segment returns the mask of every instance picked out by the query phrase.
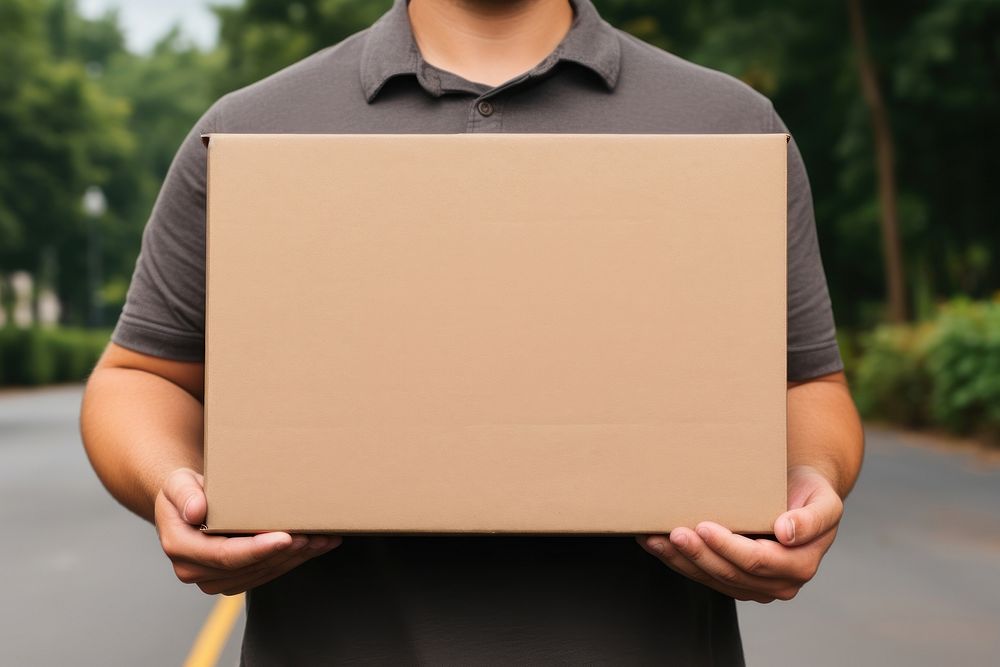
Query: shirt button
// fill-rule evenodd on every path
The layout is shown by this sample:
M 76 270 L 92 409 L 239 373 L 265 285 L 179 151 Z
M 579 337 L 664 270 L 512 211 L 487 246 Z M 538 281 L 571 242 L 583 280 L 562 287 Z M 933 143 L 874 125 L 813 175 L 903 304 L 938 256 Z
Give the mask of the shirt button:
M 494 105 L 490 102 L 486 100 L 482 100 L 477 105 L 477 109 L 480 114 L 487 117 L 493 114 L 495 110 Z

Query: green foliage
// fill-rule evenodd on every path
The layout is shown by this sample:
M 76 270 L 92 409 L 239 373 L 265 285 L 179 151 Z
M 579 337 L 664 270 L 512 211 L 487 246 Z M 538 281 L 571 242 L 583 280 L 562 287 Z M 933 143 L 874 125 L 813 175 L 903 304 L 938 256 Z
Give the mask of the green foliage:
M 935 425 L 960 434 L 977 433 L 1000 436 L 1000 302 L 975 302 L 959 299 L 942 306 L 936 319 L 917 325 L 879 327 L 862 338 L 860 356 L 851 366 L 851 380 L 855 399 L 863 416 L 911 426 Z
M 80 250 L 87 243 L 86 218 L 81 206 L 82 194 L 90 186 L 107 184 L 114 173 L 126 172 L 135 141 L 125 127 L 129 107 L 124 100 L 108 94 L 96 81 L 91 68 L 100 64 L 82 60 L 86 57 L 101 57 L 121 46 L 120 35 L 100 31 L 95 23 L 85 30 L 70 1 L 0 0 L 0 266 L 5 272 L 22 268 L 40 275 L 43 256 L 54 254 L 62 271 L 54 278 L 71 315 L 85 310 L 86 292 L 81 276 L 83 258 Z
M 242 6 L 214 8 L 220 20 L 220 45 L 225 57 L 225 67 L 220 73 L 217 83 L 217 92 L 221 93 L 247 85 L 325 47 L 335 44 L 354 33 L 367 27 L 380 17 L 392 4 L 390 0 L 300 0 L 293 2 L 269 0 L 246 0 Z
M 104 288 L 129 281 L 146 218 L 177 146 L 190 127 L 211 102 L 222 52 L 204 53 L 185 42 L 176 32 L 167 34 L 149 55 L 126 52 L 116 14 L 89 21 L 79 15 L 74 0 L 0 0 L 0 274 L 25 269 L 56 289 L 63 301 L 65 322 L 83 323 L 90 301 L 86 250 L 92 239 L 97 239 L 103 283 L 100 293 L 117 295 L 107 306 L 121 307 L 121 290 Z M 81 206 L 83 192 L 92 185 L 103 188 L 109 208 L 97 221 L 88 220 Z
M 213 100 L 212 86 L 222 63 L 219 52 L 206 53 L 188 43 L 174 30 L 165 35 L 148 54 L 139 55 L 123 51 L 114 54 L 109 60 L 101 78 L 101 84 L 110 94 L 128 102 L 129 114 L 124 128 L 136 139 L 129 169 L 118 170 L 111 174 L 104 187 L 110 209 L 102 229 L 103 265 L 105 283 L 101 290 L 109 306 L 120 308 L 124 299 L 123 287 L 130 279 L 143 228 L 160 186 L 179 143 Z
M 0 386 L 31 386 L 62 382 L 75 382 L 85 380 L 96 363 L 109 339 L 110 332 L 102 330 L 58 328 L 54 329 L 5 327 L 0 329 Z
M 79 16 L 74 0 L 0 0 L 0 273 L 23 268 L 39 275 L 44 256 L 56 256 L 52 278 L 65 304 L 65 321 L 82 322 L 88 301 L 85 259 L 89 233 L 79 199 L 88 185 L 102 186 L 110 207 L 97 223 L 104 282 L 119 284 L 129 279 L 142 229 L 164 173 L 184 133 L 218 95 L 254 81 L 371 25 L 389 6 L 391 0 L 247 0 L 241 5 L 215 8 L 221 22 L 220 47 L 206 54 L 172 32 L 149 54 L 128 53 L 115 14 L 90 21 Z M 916 4 L 863 3 L 896 141 L 902 234 L 915 312 L 927 313 L 929 304 L 962 292 L 983 299 L 1000 285 L 1000 229 L 993 212 L 1000 209 L 1000 189 L 992 186 L 993 158 L 1000 150 L 1000 134 L 993 129 L 1000 112 L 1000 5 L 996 0 L 927 0 Z M 771 97 L 802 148 L 812 180 L 820 239 L 838 323 L 858 330 L 881 320 L 884 293 L 870 123 L 860 94 L 844 2 L 818 3 L 801 0 L 716 0 L 706 3 L 677 3 L 654 0 L 594 0 L 608 21 L 680 56 L 736 76 Z
M 1000 302 L 988 303 L 973 303 L 962 300 L 949 305 L 943 312 L 926 352 L 926 364 L 929 375 L 935 380 L 929 396 L 931 414 L 935 421 L 954 431 L 965 433 L 977 428 L 990 430 L 1000 435 Z
M 186 132 L 218 95 L 250 83 L 367 27 L 389 7 L 391 0 L 244 0 L 242 5 L 215 8 L 221 23 L 219 47 L 205 53 L 171 32 L 148 54 L 128 53 L 115 13 L 92 21 L 81 17 L 73 0 L 0 0 L 0 274 L 24 268 L 60 292 L 66 323 L 82 323 L 90 297 L 85 278 L 89 228 L 96 224 L 103 277 L 100 289 L 110 325 L 132 271 L 143 226 L 173 154 Z M 915 3 L 863 3 L 896 145 L 902 237 L 914 311 L 933 324 L 841 336 L 841 349 L 863 413 L 909 424 L 940 424 L 957 431 L 979 428 L 1000 429 L 997 304 L 953 303 L 938 314 L 933 304 L 959 293 L 985 299 L 1000 286 L 999 188 L 995 187 L 995 156 L 1000 153 L 1000 18 L 999 0 L 925 0 Z M 611 23 L 684 58 L 732 74 L 769 96 L 793 133 L 809 167 L 821 246 L 838 324 L 855 332 L 881 322 L 884 297 L 871 127 L 859 87 L 844 1 L 823 4 L 805 0 L 718 0 L 682 3 L 653 0 L 594 0 L 599 11 Z M 0 329 L 0 382 L 30 383 L 83 377 L 107 336 L 103 331 L 93 340 L 71 330 L 20 332 Z M 109 210 L 92 225 L 81 209 L 82 193 L 92 184 L 104 188 Z
M 859 410 L 863 416 L 880 418 L 908 426 L 921 426 L 927 423 L 927 400 L 930 383 L 925 363 L 926 327 L 894 326 L 885 325 L 861 337 L 862 353 L 853 371 L 854 395 Z
M 836 335 L 838 346 L 848 380 L 853 381 L 859 357 L 859 336 L 853 332 L 845 328 L 837 328 Z

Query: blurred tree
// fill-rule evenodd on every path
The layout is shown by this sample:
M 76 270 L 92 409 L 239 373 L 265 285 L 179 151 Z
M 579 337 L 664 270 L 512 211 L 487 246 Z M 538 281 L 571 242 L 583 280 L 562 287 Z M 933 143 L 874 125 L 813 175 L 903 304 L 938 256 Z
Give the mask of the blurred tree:
M 122 44 L 119 35 L 105 29 L 82 33 L 70 1 L 4 0 L 0 4 L 0 267 L 6 272 L 22 268 L 55 283 L 66 304 L 65 311 L 71 319 L 83 320 L 89 300 L 86 284 L 79 277 L 85 273 L 85 255 L 79 251 L 88 243 L 87 221 L 81 204 L 87 187 L 104 185 L 116 170 L 125 169 L 134 144 L 124 125 L 128 104 L 106 94 L 94 80 L 83 57 L 103 57 Z M 58 273 L 49 268 L 54 264 L 59 266 Z
M 138 247 L 140 233 L 164 173 L 183 135 L 215 96 L 258 79 L 372 24 L 392 0 L 245 0 L 244 5 L 215 8 L 222 24 L 218 51 L 205 54 L 171 32 L 148 54 L 127 53 L 115 14 L 91 21 L 79 17 L 74 0 L 0 0 L 0 272 L 28 269 L 45 281 L 57 281 L 68 321 L 82 321 L 88 303 L 85 284 L 87 225 L 80 200 L 88 186 L 99 185 L 107 195 L 108 211 L 100 218 L 105 299 L 120 304 Z M 1000 189 L 995 186 L 1000 137 L 994 126 L 1000 115 L 1000 0 L 916 0 L 906 3 L 865 3 L 870 65 L 879 72 L 882 99 L 895 139 L 898 229 L 912 299 L 904 304 L 920 315 L 931 311 L 933 302 L 960 292 L 986 298 L 1000 286 Z M 875 134 L 861 84 L 847 3 L 817 3 L 810 0 L 710 0 L 684 3 L 655 0 L 594 0 L 609 22 L 694 62 L 728 72 L 768 95 L 798 141 L 809 168 L 825 265 L 839 324 L 866 327 L 885 317 L 887 310 L 880 224 L 885 217 L 879 205 Z
M 0 0 L 0 272 L 26 269 L 57 289 L 65 304 L 63 320 L 78 324 L 86 321 L 93 290 L 83 276 L 104 276 L 98 297 L 106 305 L 104 323 L 112 322 L 122 304 L 147 215 L 179 142 L 213 98 L 212 88 L 221 59 L 219 53 L 203 53 L 171 30 L 147 55 L 127 52 L 116 13 L 90 21 L 80 16 L 74 0 Z M 101 188 L 108 206 L 92 220 L 82 205 L 84 192 L 93 185 Z
M 891 126 L 877 71 L 870 52 L 868 34 L 861 0 L 848 0 L 848 10 L 851 32 L 862 92 L 870 114 L 874 136 L 881 218 L 883 261 L 888 291 L 888 318 L 896 324 L 907 320 L 907 305 L 904 285 L 905 281 L 899 232 L 898 201 L 895 160 L 895 149 Z
M 108 92 L 129 102 L 130 111 L 125 128 L 137 139 L 130 169 L 112 172 L 105 189 L 115 223 L 107 229 L 104 239 L 107 281 L 102 294 L 111 311 L 123 304 L 142 231 L 160 186 L 179 143 L 213 100 L 213 87 L 222 61 L 219 52 L 204 52 L 185 39 L 176 27 L 160 39 L 148 54 L 136 54 L 121 50 L 110 57 L 101 84 Z
M 846 4 L 788 0 L 718 0 L 696 3 L 659 3 L 654 0 L 594 0 L 604 15 L 613 23 L 693 61 L 733 74 L 770 97 L 797 139 L 809 168 L 824 259 L 839 323 L 865 327 L 886 318 L 887 311 L 914 308 L 923 316 L 933 311 L 933 303 L 960 292 L 984 299 L 1000 287 L 1000 223 L 1000 188 L 995 187 L 1000 137 L 994 126 L 1000 115 L 1000 0 L 919 0 L 907 3 L 868 3 L 865 7 L 871 67 L 881 73 L 883 108 L 893 117 L 898 227 L 901 248 L 890 272 L 898 286 L 888 291 L 882 250 L 893 243 L 881 243 L 880 225 L 887 217 L 879 206 L 875 133 L 862 89 Z M 916 303 L 905 300 L 899 285 L 904 256 L 908 269 L 904 277 Z M 896 292 L 896 305 L 886 309 L 885 291 Z
M 214 9 L 220 20 L 220 46 L 223 51 L 226 65 L 217 84 L 217 92 L 222 93 L 251 83 L 322 48 L 336 43 L 353 33 L 366 28 L 389 8 L 392 0 L 301 0 L 290 2 L 283 0 L 246 0 L 242 6 L 222 6 Z
M 1000 189 L 997 185 L 1000 134 L 996 127 L 1000 112 L 1000 0 L 925 0 L 908 9 L 903 26 L 896 26 L 890 9 L 880 6 L 882 30 L 893 35 L 883 62 L 899 155 L 899 180 L 902 192 L 901 209 L 904 237 L 909 253 L 925 262 L 935 294 L 964 293 L 986 298 L 1000 286 Z

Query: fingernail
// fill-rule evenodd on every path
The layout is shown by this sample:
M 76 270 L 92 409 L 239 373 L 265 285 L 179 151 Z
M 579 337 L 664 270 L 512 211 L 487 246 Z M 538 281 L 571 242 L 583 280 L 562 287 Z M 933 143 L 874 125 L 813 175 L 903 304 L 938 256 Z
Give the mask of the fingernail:
M 672 536 L 672 541 L 676 544 L 681 547 L 685 547 L 688 543 L 688 538 L 686 534 L 682 533 L 678 533 Z
M 665 549 L 665 541 L 660 538 L 655 539 L 651 539 L 647 541 L 647 546 L 655 552 L 658 553 L 662 553 Z
M 329 541 L 326 537 L 320 536 L 318 537 L 314 537 L 311 545 L 311 549 L 319 551 L 327 547 L 329 543 Z
M 707 526 L 700 526 L 696 528 L 697 534 L 703 539 L 707 541 L 711 534 L 711 532 Z
M 309 542 L 309 538 L 303 535 L 299 535 L 295 537 L 294 536 L 291 547 L 296 550 L 300 549 L 306 546 Z
M 791 517 L 787 517 L 785 520 L 786 531 L 789 536 L 788 542 L 790 543 L 795 541 L 795 525 L 794 521 Z

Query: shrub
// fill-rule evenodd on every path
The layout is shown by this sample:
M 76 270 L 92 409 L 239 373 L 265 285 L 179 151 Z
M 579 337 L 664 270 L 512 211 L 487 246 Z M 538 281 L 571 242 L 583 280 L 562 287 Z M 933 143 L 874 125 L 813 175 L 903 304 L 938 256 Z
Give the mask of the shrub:
M 856 361 L 853 375 L 854 395 L 859 411 L 863 417 L 884 419 L 906 426 L 921 426 L 927 423 L 927 396 L 931 383 L 925 364 L 925 352 L 927 329 L 904 326 L 882 326 L 861 337 L 861 355 Z
M 918 325 L 882 326 L 860 337 L 859 350 L 850 370 L 854 398 L 863 417 L 887 420 L 905 426 L 939 426 L 960 434 L 982 433 L 992 437 L 1000 436 L 1000 302 L 975 302 L 959 299 L 943 305 L 932 320 Z
M 859 345 L 858 336 L 855 332 L 842 328 L 838 328 L 836 332 L 836 337 L 841 358 L 844 365 L 844 370 L 852 386 L 854 385 L 854 379 L 858 364 L 859 350 Z
M 994 435 L 1000 434 L 1000 303 L 976 303 L 956 300 L 943 309 L 926 353 L 927 368 L 934 382 L 929 396 L 930 412 L 935 421 L 945 427 L 957 432 L 987 431 Z
M 0 329 L 0 385 L 33 386 L 61 382 L 71 382 L 85 380 L 100 356 L 109 338 L 109 332 L 105 330 L 24 328 L 7 327 Z

